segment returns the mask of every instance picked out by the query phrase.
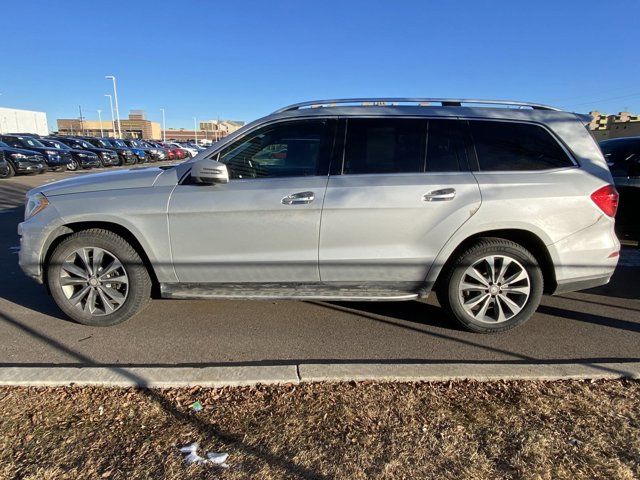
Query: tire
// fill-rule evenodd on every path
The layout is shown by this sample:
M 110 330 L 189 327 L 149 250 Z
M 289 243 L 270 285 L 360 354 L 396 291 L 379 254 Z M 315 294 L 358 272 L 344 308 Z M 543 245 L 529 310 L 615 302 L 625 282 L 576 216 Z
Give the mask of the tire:
M 146 267 L 137 252 L 126 240 L 112 232 L 101 229 L 89 229 L 72 234 L 66 238 L 55 248 L 47 264 L 47 284 L 55 302 L 68 317 L 81 324 L 92 326 L 111 326 L 121 323 L 139 313 L 150 301 L 152 283 Z M 85 252 L 90 265 L 98 258 L 102 258 L 99 271 L 107 277 L 102 278 L 98 275 L 90 275 L 94 286 L 90 285 L 79 273 L 83 273 L 84 277 L 88 277 L 81 255 L 76 252 Z M 109 273 L 114 258 L 120 262 L 120 267 L 113 268 L 113 273 Z M 79 299 L 76 306 L 72 301 Z
M 0 178 L 10 178 L 14 176 L 16 172 L 15 173 L 15 169 L 10 161 L 7 161 L 7 170 L 6 174 L 0 174 Z
M 76 171 L 79 169 L 79 165 L 77 161 L 76 160 L 72 160 L 66 167 L 66 170 L 71 171 Z
M 539 306 L 543 291 L 543 275 L 536 259 L 528 250 L 515 242 L 498 238 L 481 238 L 451 262 L 444 272 L 436 292 L 438 300 L 449 316 L 465 329 L 477 333 L 496 333 L 508 330 L 524 323 L 530 318 Z M 494 277 L 492 281 L 491 263 L 493 263 Z M 504 280 L 512 280 L 508 287 Z M 501 271 L 506 264 L 506 272 Z M 482 277 L 484 284 L 478 277 Z M 476 272 L 471 271 L 472 266 Z

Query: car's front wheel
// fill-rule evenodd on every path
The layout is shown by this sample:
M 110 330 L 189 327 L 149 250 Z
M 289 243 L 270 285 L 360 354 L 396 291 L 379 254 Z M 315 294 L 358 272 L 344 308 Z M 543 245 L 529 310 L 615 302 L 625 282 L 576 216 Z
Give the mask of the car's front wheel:
M 7 161 L 7 167 L 5 171 L 0 172 L 0 178 L 9 178 L 14 176 L 15 174 L 15 170 L 11 162 Z
M 77 161 L 74 159 L 69 163 L 67 164 L 66 169 L 69 171 L 76 171 L 79 169 L 79 165 Z
M 149 301 L 151 292 L 151 281 L 147 270 L 139 254 L 126 240 L 112 232 L 101 229 L 91 229 L 72 234 L 59 243 L 51 255 L 47 267 L 47 282 L 51 293 L 56 303 L 63 312 L 78 323 L 94 326 L 108 326 L 120 323 L 132 317 L 145 307 Z
M 543 278 L 541 270 L 534 256 L 526 249 L 515 242 L 498 238 L 482 238 L 459 255 L 445 271 L 436 293 L 441 306 L 465 329 L 479 333 L 493 333 L 507 330 L 523 323 L 531 317 L 539 305 L 543 291 Z

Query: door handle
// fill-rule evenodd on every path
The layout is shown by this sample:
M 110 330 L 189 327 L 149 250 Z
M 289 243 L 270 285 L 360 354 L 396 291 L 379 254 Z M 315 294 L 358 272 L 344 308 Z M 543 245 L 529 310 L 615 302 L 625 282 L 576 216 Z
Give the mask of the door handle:
M 453 200 L 456 194 L 455 188 L 444 188 L 446 189 L 441 189 L 433 191 L 423 195 L 422 200 L 426 202 L 445 201 Z
M 300 192 L 292 194 L 282 198 L 281 203 L 284 205 L 291 205 L 308 204 L 314 201 L 315 197 L 314 192 L 308 191 Z

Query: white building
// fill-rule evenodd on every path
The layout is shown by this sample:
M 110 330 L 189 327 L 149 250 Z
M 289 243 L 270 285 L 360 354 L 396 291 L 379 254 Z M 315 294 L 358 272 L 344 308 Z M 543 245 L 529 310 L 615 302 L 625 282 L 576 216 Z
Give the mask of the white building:
M 41 135 L 48 135 L 49 131 L 47 121 L 46 113 L 44 112 L 6 108 L 0 107 L 0 133 L 33 133 Z

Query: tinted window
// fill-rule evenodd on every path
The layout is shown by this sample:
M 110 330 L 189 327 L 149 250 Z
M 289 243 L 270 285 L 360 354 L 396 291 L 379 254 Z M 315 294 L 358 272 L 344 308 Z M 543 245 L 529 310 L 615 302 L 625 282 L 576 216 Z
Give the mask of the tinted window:
M 227 165 L 229 172 L 230 178 L 240 179 L 253 178 L 272 178 L 298 176 L 313 176 L 326 172 L 332 139 L 331 127 L 333 123 L 326 120 L 302 120 L 304 121 L 288 122 L 265 127 L 244 137 L 223 150 L 220 154 L 219 160 Z
M 506 122 L 482 121 L 469 121 L 470 126 L 481 171 L 513 171 L 540 170 L 567 167 L 573 165 L 567 155 L 555 139 L 542 127 L 535 125 Z
M 343 172 L 347 174 L 386 173 L 424 172 L 426 132 L 426 121 L 411 119 L 348 119 Z
M 600 144 L 601 149 L 609 167 L 611 172 L 614 177 L 625 177 L 629 176 L 634 177 L 640 176 L 640 142 L 628 141 L 605 141 Z
M 459 121 L 451 120 L 430 120 L 428 130 L 426 172 L 456 172 L 461 170 L 466 163 L 465 143 L 463 135 L 462 125 Z

